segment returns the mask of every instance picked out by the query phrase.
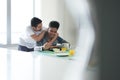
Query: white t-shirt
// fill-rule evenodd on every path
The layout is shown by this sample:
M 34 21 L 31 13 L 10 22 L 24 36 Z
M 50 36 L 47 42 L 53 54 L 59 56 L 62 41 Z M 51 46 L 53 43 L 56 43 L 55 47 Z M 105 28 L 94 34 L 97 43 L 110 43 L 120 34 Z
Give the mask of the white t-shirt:
M 31 26 L 28 26 L 25 31 L 25 32 L 22 33 L 19 39 L 19 45 L 26 46 L 28 48 L 34 48 L 36 45 L 36 41 L 33 39 L 32 39 L 31 35 L 36 34 L 37 35 L 41 33 L 42 31 L 48 29 L 44 27 L 43 26 L 41 31 L 34 31 Z

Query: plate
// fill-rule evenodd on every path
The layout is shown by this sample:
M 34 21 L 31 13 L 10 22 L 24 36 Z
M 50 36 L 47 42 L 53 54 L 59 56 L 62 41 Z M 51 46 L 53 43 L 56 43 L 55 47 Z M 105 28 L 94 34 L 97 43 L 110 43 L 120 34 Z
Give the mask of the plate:
M 61 57 L 66 57 L 70 55 L 67 53 L 54 53 L 55 55 Z

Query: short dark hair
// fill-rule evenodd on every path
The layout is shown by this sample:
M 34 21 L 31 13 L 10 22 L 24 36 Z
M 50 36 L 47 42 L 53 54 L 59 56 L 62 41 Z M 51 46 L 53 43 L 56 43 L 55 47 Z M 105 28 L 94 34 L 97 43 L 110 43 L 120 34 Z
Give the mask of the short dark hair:
M 42 20 L 36 17 L 33 17 L 31 20 L 31 26 L 33 27 L 37 27 L 38 24 L 42 22 Z
M 58 29 L 60 25 L 58 21 L 52 21 L 49 23 L 49 27 L 56 28 Z

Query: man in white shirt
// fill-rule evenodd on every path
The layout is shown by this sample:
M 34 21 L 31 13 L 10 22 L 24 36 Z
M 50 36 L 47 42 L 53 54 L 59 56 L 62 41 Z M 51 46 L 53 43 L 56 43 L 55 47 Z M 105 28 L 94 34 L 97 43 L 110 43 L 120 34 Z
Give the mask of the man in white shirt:
M 40 41 L 43 37 L 45 32 L 45 28 L 43 27 L 42 26 L 42 20 L 36 17 L 33 17 L 31 20 L 31 25 L 27 27 L 26 27 L 25 31 L 21 36 L 19 40 L 19 43 L 18 50 L 22 51 L 31 52 L 29 51 L 34 51 L 34 48 L 36 44 L 36 41 Z

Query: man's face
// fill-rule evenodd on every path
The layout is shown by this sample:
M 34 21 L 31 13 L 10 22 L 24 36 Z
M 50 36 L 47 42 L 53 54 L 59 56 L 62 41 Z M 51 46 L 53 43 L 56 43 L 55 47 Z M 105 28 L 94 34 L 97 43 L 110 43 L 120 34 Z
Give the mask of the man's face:
M 33 27 L 35 31 L 40 31 L 42 28 L 42 23 L 39 23 L 36 28 L 34 27 Z
M 56 28 L 48 28 L 48 33 L 50 38 L 53 38 L 57 32 L 58 29 Z
M 38 32 L 39 31 L 42 29 L 42 23 L 39 23 L 36 28 Z

